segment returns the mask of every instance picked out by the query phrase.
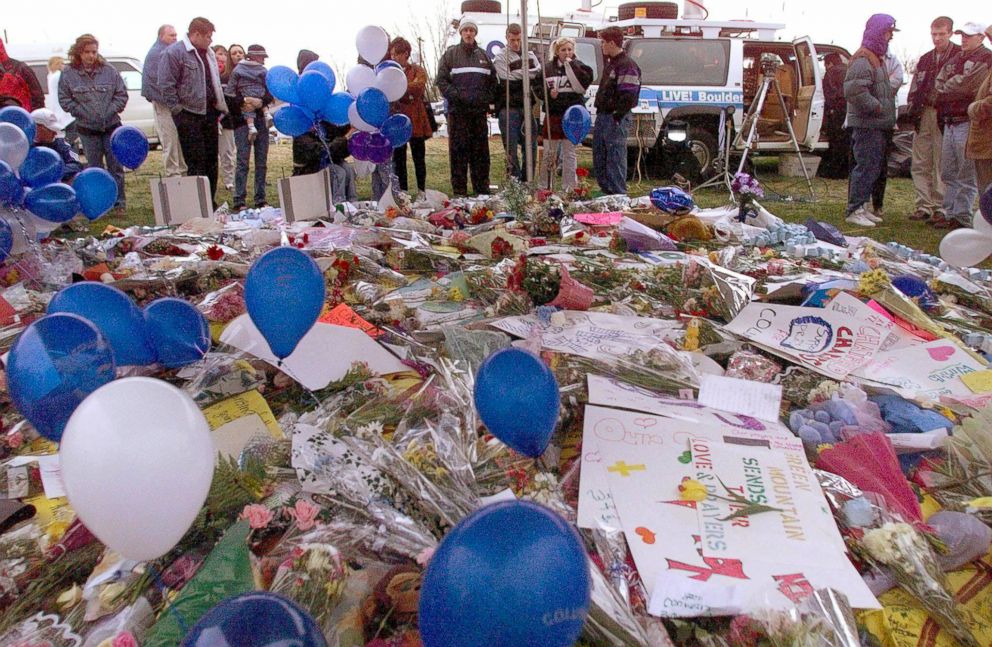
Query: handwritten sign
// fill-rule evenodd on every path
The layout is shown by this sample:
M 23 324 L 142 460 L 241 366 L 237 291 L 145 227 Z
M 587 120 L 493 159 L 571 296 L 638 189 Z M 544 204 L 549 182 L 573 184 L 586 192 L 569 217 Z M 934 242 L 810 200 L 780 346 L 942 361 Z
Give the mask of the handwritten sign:
M 321 316 L 317 321 L 324 323 L 354 328 L 361 330 L 373 338 L 377 339 L 386 333 L 360 316 L 351 308 L 346 304 L 342 303 Z
M 882 347 L 891 333 L 894 323 L 847 293 L 841 293 L 824 308 L 815 308 L 753 303 L 748 305 L 726 326 L 727 330 L 748 339 L 769 351 L 834 379 L 841 379 L 872 360 Z
M 950 340 L 941 339 L 917 346 L 879 353 L 872 361 L 852 374 L 854 378 L 871 385 L 888 387 L 907 398 L 922 396 L 935 399 L 942 395 L 967 395 L 973 392 L 963 380 L 967 375 L 986 370 L 987 366 Z

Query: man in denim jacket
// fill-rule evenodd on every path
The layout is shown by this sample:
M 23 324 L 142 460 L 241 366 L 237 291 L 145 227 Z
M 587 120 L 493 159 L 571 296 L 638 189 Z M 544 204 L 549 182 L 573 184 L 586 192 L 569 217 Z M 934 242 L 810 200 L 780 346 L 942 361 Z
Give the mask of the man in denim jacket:
M 172 25 L 164 24 L 158 29 L 158 37 L 146 56 L 143 67 L 141 95 L 153 105 L 155 127 L 163 153 L 163 161 L 166 177 L 183 176 L 187 169 L 181 150 L 175 125 L 171 113 L 165 103 L 159 88 L 158 77 L 158 69 L 162 55 L 166 49 L 177 41 L 177 31 Z
M 162 54 L 158 70 L 158 82 L 164 102 L 171 112 L 177 129 L 188 176 L 206 176 L 210 183 L 212 197 L 216 195 L 218 172 L 218 121 L 221 112 L 228 112 L 214 52 L 209 50 L 215 28 L 207 18 L 197 17 L 192 20 L 186 37 L 170 46 Z

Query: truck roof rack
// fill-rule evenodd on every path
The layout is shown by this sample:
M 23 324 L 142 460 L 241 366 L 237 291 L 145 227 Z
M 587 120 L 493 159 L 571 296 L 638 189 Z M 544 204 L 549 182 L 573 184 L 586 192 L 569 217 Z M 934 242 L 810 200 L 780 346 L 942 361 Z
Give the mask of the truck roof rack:
M 634 18 L 615 22 L 611 24 L 624 30 L 639 28 L 644 37 L 677 36 L 699 36 L 705 38 L 730 37 L 745 37 L 755 35 L 762 40 L 774 40 L 776 32 L 785 28 L 785 24 L 757 22 L 739 20 L 719 21 L 715 20 L 657 19 Z

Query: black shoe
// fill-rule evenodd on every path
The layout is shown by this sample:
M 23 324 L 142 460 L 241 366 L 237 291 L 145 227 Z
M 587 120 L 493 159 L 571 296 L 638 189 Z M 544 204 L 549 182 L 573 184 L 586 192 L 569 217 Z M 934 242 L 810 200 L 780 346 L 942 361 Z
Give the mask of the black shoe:
M 236 213 L 241 211 L 245 209 L 246 207 L 247 206 L 243 203 L 239 203 L 241 204 L 235 204 L 231 206 L 231 211 Z
M 254 208 L 259 209 L 261 209 L 269 207 L 269 205 L 267 202 L 263 201 L 264 202 L 256 203 Z

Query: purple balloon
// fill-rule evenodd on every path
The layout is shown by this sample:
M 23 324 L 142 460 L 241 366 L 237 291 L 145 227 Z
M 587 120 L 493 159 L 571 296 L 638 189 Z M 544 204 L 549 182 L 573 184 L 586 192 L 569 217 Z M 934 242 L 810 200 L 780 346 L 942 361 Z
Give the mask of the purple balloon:
M 363 161 L 369 161 L 369 147 L 370 133 L 362 131 L 357 131 L 348 141 L 348 149 L 351 154 L 356 160 Z
M 392 145 L 386 137 L 379 133 L 373 133 L 370 137 L 367 149 L 369 157 L 369 160 L 377 164 L 382 164 L 387 162 L 391 159 L 393 149 Z

